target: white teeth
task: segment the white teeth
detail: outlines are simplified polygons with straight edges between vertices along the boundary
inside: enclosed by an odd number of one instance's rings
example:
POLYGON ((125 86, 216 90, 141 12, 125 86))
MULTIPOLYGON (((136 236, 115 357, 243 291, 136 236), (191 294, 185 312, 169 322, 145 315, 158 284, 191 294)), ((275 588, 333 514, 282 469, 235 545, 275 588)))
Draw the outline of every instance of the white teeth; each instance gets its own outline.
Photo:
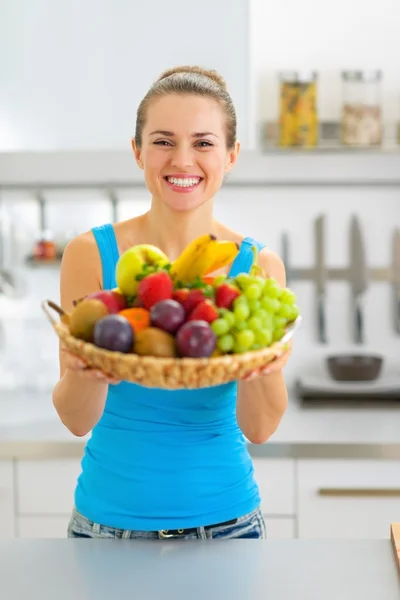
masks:
POLYGON ((196 185, 200 182, 200 178, 183 178, 167 177, 168 181, 173 184, 178 186, 185 187, 190 187, 196 185))

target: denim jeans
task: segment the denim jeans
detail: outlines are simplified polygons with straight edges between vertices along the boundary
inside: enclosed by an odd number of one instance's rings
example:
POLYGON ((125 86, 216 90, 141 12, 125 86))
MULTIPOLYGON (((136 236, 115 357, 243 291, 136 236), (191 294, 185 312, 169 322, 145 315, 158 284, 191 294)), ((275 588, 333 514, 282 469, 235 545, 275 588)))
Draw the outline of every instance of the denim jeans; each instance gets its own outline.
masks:
POLYGON ((188 531, 184 529, 180 530, 142 531, 135 531, 118 529, 95 523, 87 519, 74 508, 68 529, 68 537, 70 538, 139 539, 150 539, 154 540, 173 539, 266 539, 266 528, 261 510, 259 508, 231 522, 204 527, 200 527, 194 528, 188 531))

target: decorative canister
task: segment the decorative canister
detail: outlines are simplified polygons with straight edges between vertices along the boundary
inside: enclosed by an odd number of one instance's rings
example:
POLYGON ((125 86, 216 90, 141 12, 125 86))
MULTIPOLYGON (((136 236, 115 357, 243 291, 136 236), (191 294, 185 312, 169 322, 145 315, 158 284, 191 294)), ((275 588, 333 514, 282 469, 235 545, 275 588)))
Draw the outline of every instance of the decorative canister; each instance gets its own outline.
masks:
POLYGON ((280 73, 280 103, 279 126, 279 146, 284 148, 295 147, 313 147, 317 146, 319 129, 317 103, 317 74, 313 71, 291 71, 280 73))
POLYGON ((381 96, 381 84, 382 74, 380 70, 374 71, 342 71, 343 93, 343 100, 341 130, 341 138, 342 144, 350 146, 375 146, 381 144, 383 132, 382 119, 381 96))

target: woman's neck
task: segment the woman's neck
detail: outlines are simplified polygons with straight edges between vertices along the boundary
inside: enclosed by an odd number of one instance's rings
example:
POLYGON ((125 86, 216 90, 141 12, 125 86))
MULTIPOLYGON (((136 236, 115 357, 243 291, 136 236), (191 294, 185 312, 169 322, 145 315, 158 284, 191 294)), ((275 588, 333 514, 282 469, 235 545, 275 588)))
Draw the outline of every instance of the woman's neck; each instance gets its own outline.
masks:
POLYGON ((203 205, 192 211, 188 212, 181 212, 171 211, 168 207, 153 202, 149 211, 143 215, 141 224, 148 240, 166 253, 170 260, 174 260, 182 252, 189 242, 197 237, 206 233, 217 235, 217 224, 213 218, 212 211, 212 201, 208 201, 203 205))

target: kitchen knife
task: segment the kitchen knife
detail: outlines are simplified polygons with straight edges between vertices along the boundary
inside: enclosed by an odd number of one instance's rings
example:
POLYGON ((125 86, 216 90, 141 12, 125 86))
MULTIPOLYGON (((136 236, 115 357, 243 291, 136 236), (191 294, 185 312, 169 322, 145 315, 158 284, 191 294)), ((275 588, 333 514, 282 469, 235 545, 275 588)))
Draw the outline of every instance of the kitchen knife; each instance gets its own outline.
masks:
POLYGON ((394 297, 394 323, 396 332, 400 335, 400 229, 395 229, 393 237, 392 250, 393 253, 392 262, 393 277, 392 278, 394 297))
POLYGON ((315 256, 316 298, 317 320, 317 326, 318 340, 325 345, 327 342, 326 327, 326 313, 325 298, 326 276, 324 240, 325 232, 325 215, 320 215, 316 220, 314 225, 315 245, 315 256))
POLYGON ((362 234, 359 222, 356 216, 353 216, 351 221, 350 230, 350 268, 349 273, 352 292, 352 316, 354 320, 354 341, 358 344, 364 343, 364 326, 362 297, 367 288, 368 282, 368 276, 365 255, 364 243, 362 238, 362 234))

